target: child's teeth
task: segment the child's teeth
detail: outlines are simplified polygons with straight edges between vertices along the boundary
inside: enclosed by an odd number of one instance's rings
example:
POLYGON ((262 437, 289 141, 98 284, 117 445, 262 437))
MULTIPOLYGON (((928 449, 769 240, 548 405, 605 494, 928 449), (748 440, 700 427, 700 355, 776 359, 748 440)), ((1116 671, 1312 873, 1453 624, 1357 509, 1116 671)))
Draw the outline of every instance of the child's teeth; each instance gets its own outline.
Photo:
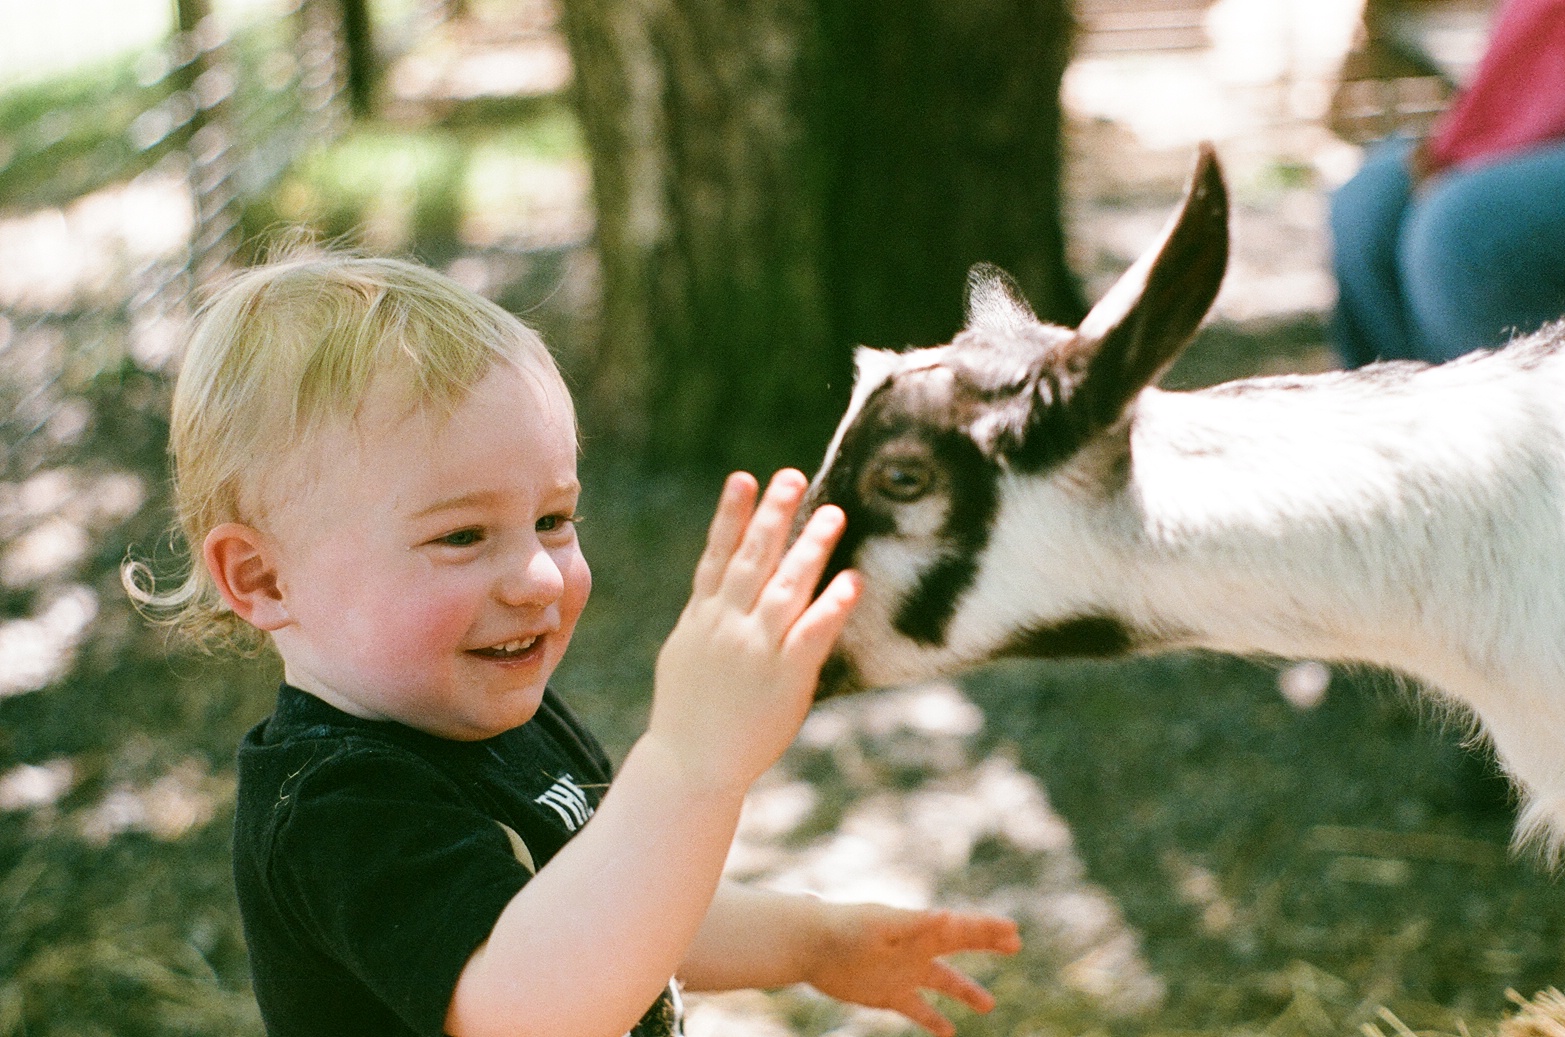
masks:
POLYGON ((507 658, 523 654, 535 646, 538 636, 528 638, 518 639, 475 650, 477 654, 493 658, 507 658))

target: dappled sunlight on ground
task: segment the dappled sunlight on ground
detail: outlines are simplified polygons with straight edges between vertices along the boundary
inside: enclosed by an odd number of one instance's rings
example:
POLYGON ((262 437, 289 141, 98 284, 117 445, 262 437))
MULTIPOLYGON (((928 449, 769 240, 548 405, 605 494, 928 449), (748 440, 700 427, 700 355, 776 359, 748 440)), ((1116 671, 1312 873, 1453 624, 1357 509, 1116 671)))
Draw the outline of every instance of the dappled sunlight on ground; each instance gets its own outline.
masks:
POLYGON ((70 466, 41 470, 18 483, 0 482, 0 589, 36 592, 39 604, 29 617, 0 620, 0 698, 38 690, 65 676, 100 610, 96 591, 75 581, 102 534, 137 513, 147 498, 143 477, 124 471, 89 472, 70 466))
MULTIPOLYGON (((812 713, 794 750, 758 784, 746 805, 727 872, 731 878, 841 901, 870 901, 908 907, 963 907, 999 913, 1021 920, 1030 949, 1059 962, 1058 981, 1095 1003, 1107 1017, 1142 1016, 1162 1006, 1166 987, 1140 954, 1140 941, 1109 894, 1088 879, 1067 824, 1051 807, 1045 788, 1006 754, 984 755, 978 745, 985 717, 954 683, 941 683, 829 702, 812 713), (993 880, 974 886, 968 873, 979 856, 991 861, 1011 857, 1013 874, 990 868, 993 880), (822 790, 801 775, 822 764, 833 768, 836 803, 822 803, 822 790)), ((692 996, 691 1037, 728 1033, 770 1035, 780 1026, 791 999, 809 995, 793 992, 771 998, 747 994, 692 996)), ((902 1025, 889 1013, 854 1010, 830 1032, 836 1035, 869 1034, 902 1025)))
POLYGON ((467 173, 467 188, 472 200, 460 225, 463 242, 477 250, 532 248, 580 242, 589 239, 594 224, 588 211, 591 175, 584 161, 527 162, 499 155, 488 160, 481 154, 475 155, 467 173))
POLYGON ((1283 147, 1310 161, 1319 150, 1340 151, 1323 129, 1334 81, 1351 44, 1364 0, 1218 0, 1206 4, 1203 15, 1205 47, 1151 51, 1087 52, 1071 62, 1062 92, 1068 111, 1078 118, 1110 120, 1126 128, 1139 147, 1155 152, 1191 146, 1203 139, 1234 146, 1245 153, 1283 147))
POLYGON ((170 172, 154 171, 78 199, 63 208, 48 208, 0 219, 0 309, 62 312, 81 307, 118 307, 143 279, 147 266, 179 257, 186 245, 194 222, 189 192, 183 178, 170 172))
POLYGON ((121 470, 91 474, 70 466, 39 472, 19 484, 0 483, 0 542, 6 545, 0 553, 0 583, 12 589, 39 585, 59 578, 83 559, 100 532, 134 515, 147 499, 144 477, 121 470))
POLYGON ((61 758, 34 765, 20 764, 0 774, 0 813, 26 813, 35 829, 41 832, 52 829, 66 832, 92 846, 103 847, 120 834, 143 833, 164 841, 173 841, 206 824, 232 805, 235 787, 232 773, 213 773, 207 761, 189 757, 135 780, 122 777, 89 803, 75 808, 62 818, 58 805, 82 779, 81 769, 71 759, 61 758))
POLYGON ((36 765, 21 764, 0 775, 0 811, 47 808, 57 802, 75 781, 75 768, 69 760, 59 759, 36 765))
POLYGON ((1243 323, 1316 317, 1330 309, 1336 296, 1327 261, 1326 196, 1322 188, 1347 177, 1358 163, 1358 149, 1332 137, 1318 121, 1281 119, 1256 101, 1267 91, 1226 86, 1212 75, 1205 53, 1089 57, 1072 65, 1063 90, 1068 112, 1076 124, 1070 146, 1075 153, 1067 203, 1073 234, 1072 263, 1083 276, 1088 297, 1096 299, 1155 238, 1169 216, 1202 140, 1214 140, 1230 186, 1232 248, 1228 275, 1213 310, 1215 319, 1243 323), (1133 162, 1123 157, 1142 149, 1149 152, 1133 162))
POLYGON ((121 783, 116 785, 99 801, 75 819, 80 835, 92 844, 102 846, 117 835, 128 832, 144 832, 160 840, 174 840, 212 820, 218 809, 232 804, 235 786, 232 774, 213 775, 204 761, 188 758, 146 784, 121 783))
POLYGON ((386 110, 395 119, 464 101, 495 100, 514 102, 557 94, 568 87, 573 76, 570 58, 558 32, 559 6, 552 0, 505 0, 499 3, 466 3, 466 18, 441 21, 432 5, 399 30, 405 46, 389 61, 384 83, 386 110))
POLYGON ((474 38, 474 33, 450 26, 440 27, 422 38, 415 49, 397 60, 389 69, 385 85, 392 104, 422 104, 432 97, 454 102, 497 97, 506 98, 548 96, 567 87, 573 74, 567 53, 555 37, 539 35, 540 26, 524 25, 520 31, 474 38))
POLYGON ((75 652, 86 636, 98 610, 98 599, 91 589, 74 584, 48 595, 46 604, 30 617, 0 622, 0 698, 39 690, 68 675, 75 652))

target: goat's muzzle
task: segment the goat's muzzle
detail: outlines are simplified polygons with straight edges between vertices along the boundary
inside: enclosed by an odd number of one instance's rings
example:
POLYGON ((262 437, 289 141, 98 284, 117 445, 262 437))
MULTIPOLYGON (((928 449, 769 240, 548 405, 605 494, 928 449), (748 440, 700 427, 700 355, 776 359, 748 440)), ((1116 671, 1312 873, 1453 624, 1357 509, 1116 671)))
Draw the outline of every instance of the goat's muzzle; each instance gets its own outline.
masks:
POLYGON ((824 664, 815 696, 816 702, 865 690, 865 686, 859 676, 856 668, 840 650, 833 650, 824 664))

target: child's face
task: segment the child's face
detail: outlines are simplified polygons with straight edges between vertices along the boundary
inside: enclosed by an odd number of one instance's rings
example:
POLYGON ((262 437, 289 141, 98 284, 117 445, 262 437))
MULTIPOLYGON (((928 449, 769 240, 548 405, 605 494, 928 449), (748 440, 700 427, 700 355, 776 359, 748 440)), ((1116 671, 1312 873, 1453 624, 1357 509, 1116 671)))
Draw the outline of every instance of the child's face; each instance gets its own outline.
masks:
POLYGON ((590 591, 591 575, 578 543, 574 521, 578 497, 575 433, 563 386, 501 364, 485 377, 447 420, 426 410, 410 414, 393 393, 373 391, 356 424, 325 433, 311 454, 314 477, 269 510, 280 592, 289 622, 273 632, 288 681, 355 715, 397 721, 442 737, 467 740, 492 736, 529 720, 538 708, 545 683, 561 660, 590 591))

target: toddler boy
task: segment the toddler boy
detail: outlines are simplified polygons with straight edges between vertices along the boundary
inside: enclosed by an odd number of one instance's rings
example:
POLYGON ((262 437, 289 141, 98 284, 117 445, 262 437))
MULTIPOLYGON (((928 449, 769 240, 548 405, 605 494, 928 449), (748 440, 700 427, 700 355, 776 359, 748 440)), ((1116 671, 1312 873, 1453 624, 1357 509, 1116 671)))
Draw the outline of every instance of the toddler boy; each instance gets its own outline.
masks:
POLYGON ((710 990, 807 982, 843 1000, 895 1009, 938 1034, 953 1027, 917 991, 925 987, 986 1011, 993 999, 939 957, 958 950, 1015 951, 1015 925, 989 916, 836 904, 722 883, 720 875, 747 788, 788 746, 810 706, 823 661, 859 594, 851 571, 814 592, 844 519, 835 507, 818 510, 788 546, 805 477, 785 470, 761 496, 754 478, 738 473, 726 482, 684 613, 658 656, 650 724, 613 778, 602 750, 548 686, 587 599, 592 579, 576 538, 576 433, 571 399, 542 341, 512 316, 424 267, 393 260, 310 252, 248 270, 224 284, 200 311, 175 393, 171 442, 181 529, 201 560, 177 591, 155 595, 143 566, 127 565, 127 584, 142 602, 170 607, 190 634, 268 640, 284 662, 277 708, 240 746, 234 869, 258 1000, 271 1035, 665 1035, 679 1032, 678 985, 710 990))

